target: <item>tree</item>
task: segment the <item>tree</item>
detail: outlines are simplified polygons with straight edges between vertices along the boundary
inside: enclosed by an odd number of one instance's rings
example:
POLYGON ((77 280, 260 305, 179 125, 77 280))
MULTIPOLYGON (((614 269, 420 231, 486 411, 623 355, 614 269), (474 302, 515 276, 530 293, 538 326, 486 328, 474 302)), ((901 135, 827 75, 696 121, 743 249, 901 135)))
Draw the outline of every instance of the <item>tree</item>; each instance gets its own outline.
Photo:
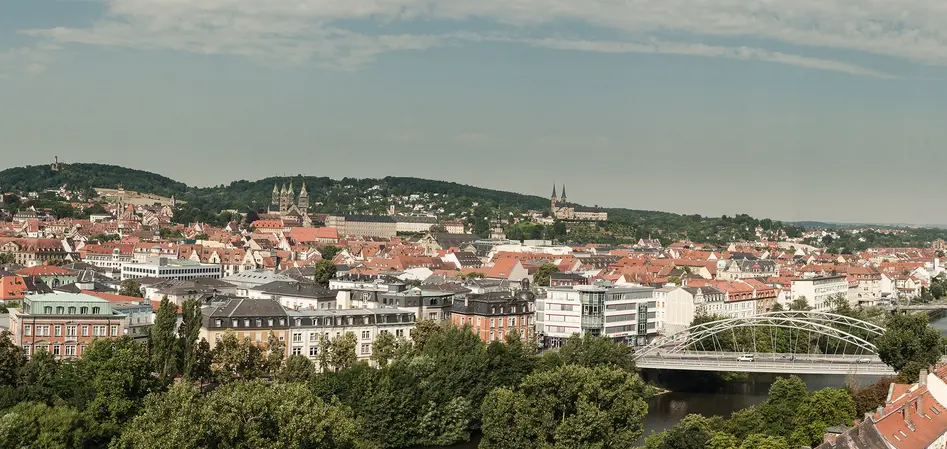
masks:
POLYGON ((203 415, 204 401, 199 392, 191 386, 178 383, 165 392, 155 392, 145 398, 141 413, 125 426, 121 435, 112 445, 112 449, 134 449, 171 448, 194 449, 206 447, 208 429, 203 415))
POLYGON ((279 370, 286 353, 286 343, 282 341, 271 331, 268 336, 267 345, 267 352, 265 361, 267 370, 271 375, 275 375, 279 370))
POLYGON ((337 246, 336 246, 329 245, 322 247, 318 249, 321 254, 323 259, 332 261, 338 253, 343 249, 337 246))
POLYGON ((52 208, 51 212, 57 219, 70 218, 76 216, 76 211, 70 204, 66 203, 56 203, 52 208))
POLYGON ((641 421, 648 408, 644 400, 648 389, 637 375, 617 368, 605 367, 590 368, 571 365, 566 365, 555 370, 530 374, 518 390, 499 388, 488 394, 481 408, 483 438, 480 445, 484 449, 517 447, 632 447, 641 434, 641 421))
POLYGON ((143 297, 141 290, 141 284, 137 280, 131 279, 121 281, 119 294, 124 296, 139 297, 143 297))
POLYGON ((57 383, 59 374, 60 363, 52 354, 45 350, 36 350, 29 362, 21 367, 19 383, 25 396, 30 400, 52 404, 58 395, 57 383))
POLYGON ((85 411, 100 422, 106 422, 113 426, 125 421, 136 413, 144 397, 156 387, 148 354, 145 346, 135 342, 128 336, 123 336, 115 340, 101 339, 94 340, 86 349, 78 363, 77 377, 89 383, 91 398, 85 411))
POLYGON ((181 372, 186 379, 192 380, 196 380, 197 348, 202 316, 201 311, 201 303, 197 300, 191 299, 185 300, 182 306, 182 320, 178 332, 179 353, 181 354, 181 372))
POLYGON ((7 253, 0 253, 0 265, 12 264, 15 260, 15 258, 14 254, 6 252, 7 253))
POLYGON ((258 377, 264 364, 261 350, 247 336, 240 340, 232 330, 227 330, 223 334, 213 350, 213 362, 212 367, 213 377, 219 382, 228 382, 240 379, 253 379, 258 377))
POLYGON ((378 366, 383 367, 387 366, 389 361, 394 358, 397 347, 399 343, 395 337, 389 332, 383 332, 377 336, 372 345, 372 351, 371 360, 377 363, 378 366))
POLYGON ((340 371, 353 365, 357 360, 356 348, 357 346, 357 338, 353 332, 346 332, 345 334, 332 340, 329 349, 329 365, 336 371, 340 371))
POLYGON ((325 287, 329 286, 329 281, 335 276, 337 269, 330 259, 324 259, 316 262, 314 273, 314 282, 325 287))
POLYGON ((713 424, 711 420, 701 415, 693 414, 688 415, 676 425, 664 432, 655 434, 647 439, 645 449, 702 449, 707 448, 710 440, 714 436, 713 424))
POLYGON ((550 278, 551 274, 559 272, 559 268, 555 265, 550 263, 546 263, 538 268, 533 275, 533 281, 535 285, 540 286, 549 286, 550 282, 550 278))
POLYGON ((153 324, 150 328, 149 343, 153 367, 157 370, 161 382, 166 385, 170 383, 178 373, 179 359, 179 346, 176 335, 177 317, 177 306, 165 296, 161 301, 153 324))
POLYGON ((937 330, 929 326, 927 316, 923 314, 902 313, 893 315, 887 320, 885 333, 875 341, 878 350, 878 354, 881 360, 910 379, 917 379, 918 370, 933 365, 939 361, 944 347, 944 339, 937 330), (905 370, 910 364, 912 369, 905 370))
POLYGON ((212 367, 213 363, 213 353, 208 342, 202 338, 195 348, 195 355, 191 373, 191 378, 197 380, 202 384, 206 381, 209 381, 213 375, 212 367))
POLYGON ((441 325, 430 319, 419 319, 416 323, 415 328, 410 331, 412 340, 415 347, 422 352, 431 336, 441 331, 441 325))
POLYGON ((13 385, 16 383, 21 370, 27 362, 27 357, 23 350, 13 343, 11 332, 4 330, 0 332, 0 385, 13 385))
POLYGON ((945 289, 942 283, 936 282, 931 284, 930 292, 935 299, 942 299, 945 295, 945 289))
POLYGON ((557 352, 547 352, 539 364, 547 368, 565 365, 577 365, 586 367, 613 366, 629 371, 634 371, 633 351, 630 346, 616 342, 605 336, 595 337, 589 334, 584 337, 574 333, 557 352))
POLYGON ((806 311, 811 309, 805 296, 800 296, 792 301, 790 305, 790 310, 797 311, 806 311))
POLYGON ((718 431, 713 434, 707 443, 707 449, 737 449, 741 443, 734 436, 728 433, 718 431))
POLYGON ((895 381, 895 377, 883 377, 868 386, 854 389, 852 394, 856 404, 856 414, 861 415, 867 412, 873 412, 880 406, 885 404, 891 383, 895 381))
POLYGON ((311 379, 315 374, 315 369, 313 363, 307 357, 300 355, 291 355, 285 360, 275 377, 282 382, 305 382, 311 379))
POLYGON ((795 428, 790 439, 795 447, 802 446, 810 446, 814 447, 821 444, 827 427, 837 425, 851 425, 853 419, 856 415, 856 404, 851 395, 844 389, 825 388, 809 395, 796 411, 792 421, 795 428))
POLYGON ((24 448, 28 447, 47 448, 76 448, 93 447, 92 441, 96 436, 97 424, 79 411, 69 406, 49 406, 45 404, 33 402, 22 402, 0 414, 0 448, 24 448))

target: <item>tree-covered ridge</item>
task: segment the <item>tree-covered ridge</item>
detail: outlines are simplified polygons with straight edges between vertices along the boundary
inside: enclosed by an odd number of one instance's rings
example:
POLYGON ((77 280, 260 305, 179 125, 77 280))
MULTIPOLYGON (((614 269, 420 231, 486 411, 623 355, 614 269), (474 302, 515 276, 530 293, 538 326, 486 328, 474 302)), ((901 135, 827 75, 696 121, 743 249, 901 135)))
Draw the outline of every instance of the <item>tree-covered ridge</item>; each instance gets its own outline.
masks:
POLYGON ((7 191, 42 191, 48 189, 57 189, 67 184, 69 190, 82 191, 89 188, 114 188, 123 187, 128 190, 165 196, 180 195, 189 188, 185 184, 154 173, 112 165, 92 163, 80 163, 70 164, 60 163, 58 171, 53 171, 49 165, 39 165, 11 168, 0 171, 0 189, 7 191))

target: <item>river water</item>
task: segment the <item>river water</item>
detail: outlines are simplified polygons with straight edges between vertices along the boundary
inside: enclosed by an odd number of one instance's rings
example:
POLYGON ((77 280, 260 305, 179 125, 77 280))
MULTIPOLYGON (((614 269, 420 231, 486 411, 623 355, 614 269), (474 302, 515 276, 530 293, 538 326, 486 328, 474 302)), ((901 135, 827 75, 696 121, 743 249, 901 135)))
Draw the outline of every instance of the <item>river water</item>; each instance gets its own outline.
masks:
MULTIPOLYGON (((639 444, 643 442, 644 437, 671 427, 689 414, 701 414, 707 416, 727 416, 734 412, 760 403, 765 400, 770 386, 778 376, 767 374, 752 374, 745 380, 726 382, 713 392, 669 392, 650 399, 648 413, 643 422, 643 437, 639 444)), ((806 383, 810 390, 844 387, 846 380, 844 375, 799 375, 806 383)), ((932 322, 932 326, 940 330, 942 334, 947 335, 947 317, 940 317, 932 322)), ((475 439, 471 442, 450 447, 450 449, 475 449, 479 440, 479 435, 475 435, 475 439)), ((865 385, 872 383, 877 377, 864 376, 857 379, 858 384, 865 385)))

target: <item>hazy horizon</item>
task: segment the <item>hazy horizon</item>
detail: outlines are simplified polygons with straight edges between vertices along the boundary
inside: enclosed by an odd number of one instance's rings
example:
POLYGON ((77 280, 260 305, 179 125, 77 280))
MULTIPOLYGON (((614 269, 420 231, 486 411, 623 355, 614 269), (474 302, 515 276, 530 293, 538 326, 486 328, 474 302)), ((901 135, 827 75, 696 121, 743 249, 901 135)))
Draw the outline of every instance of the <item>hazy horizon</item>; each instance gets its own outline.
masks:
POLYGON ((239 0, 0 0, 0 133, 4 167, 49 163, 57 154, 63 162, 101 162, 155 172, 192 185, 203 186, 298 173, 335 178, 350 177, 416 176, 547 197, 553 183, 567 185, 570 199, 583 204, 716 216, 744 213, 781 220, 856 223, 947 223, 947 211, 937 208, 947 130, 941 123, 946 108, 947 31, 943 4, 929 0, 896 2, 781 0, 757 3, 680 0, 608 1, 604 0, 506 1, 411 0, 371 1, 307 0, 272 2, 239 0))

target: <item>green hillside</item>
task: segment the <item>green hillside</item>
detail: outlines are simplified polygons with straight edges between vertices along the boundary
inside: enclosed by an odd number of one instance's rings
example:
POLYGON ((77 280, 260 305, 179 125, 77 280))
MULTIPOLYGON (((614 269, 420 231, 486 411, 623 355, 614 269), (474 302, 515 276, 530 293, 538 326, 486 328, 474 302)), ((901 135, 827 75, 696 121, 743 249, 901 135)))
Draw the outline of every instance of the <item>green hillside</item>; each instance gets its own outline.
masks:
POLYGON ((186 185, 163 176, 149 172, 111 165, 88 163, 78 163, 74 164, 59 164, 59 171, 53 171, 49 165, 38 165, 12 168, 0 171, 0 190, 41 191, 48 189, 58 189, 67 183, 69 190, 80 191, 95 187, 106 188, 117 188, 121 186, 129 190, 156 194, 164 196, 179 195, 188 190, 186 185))

